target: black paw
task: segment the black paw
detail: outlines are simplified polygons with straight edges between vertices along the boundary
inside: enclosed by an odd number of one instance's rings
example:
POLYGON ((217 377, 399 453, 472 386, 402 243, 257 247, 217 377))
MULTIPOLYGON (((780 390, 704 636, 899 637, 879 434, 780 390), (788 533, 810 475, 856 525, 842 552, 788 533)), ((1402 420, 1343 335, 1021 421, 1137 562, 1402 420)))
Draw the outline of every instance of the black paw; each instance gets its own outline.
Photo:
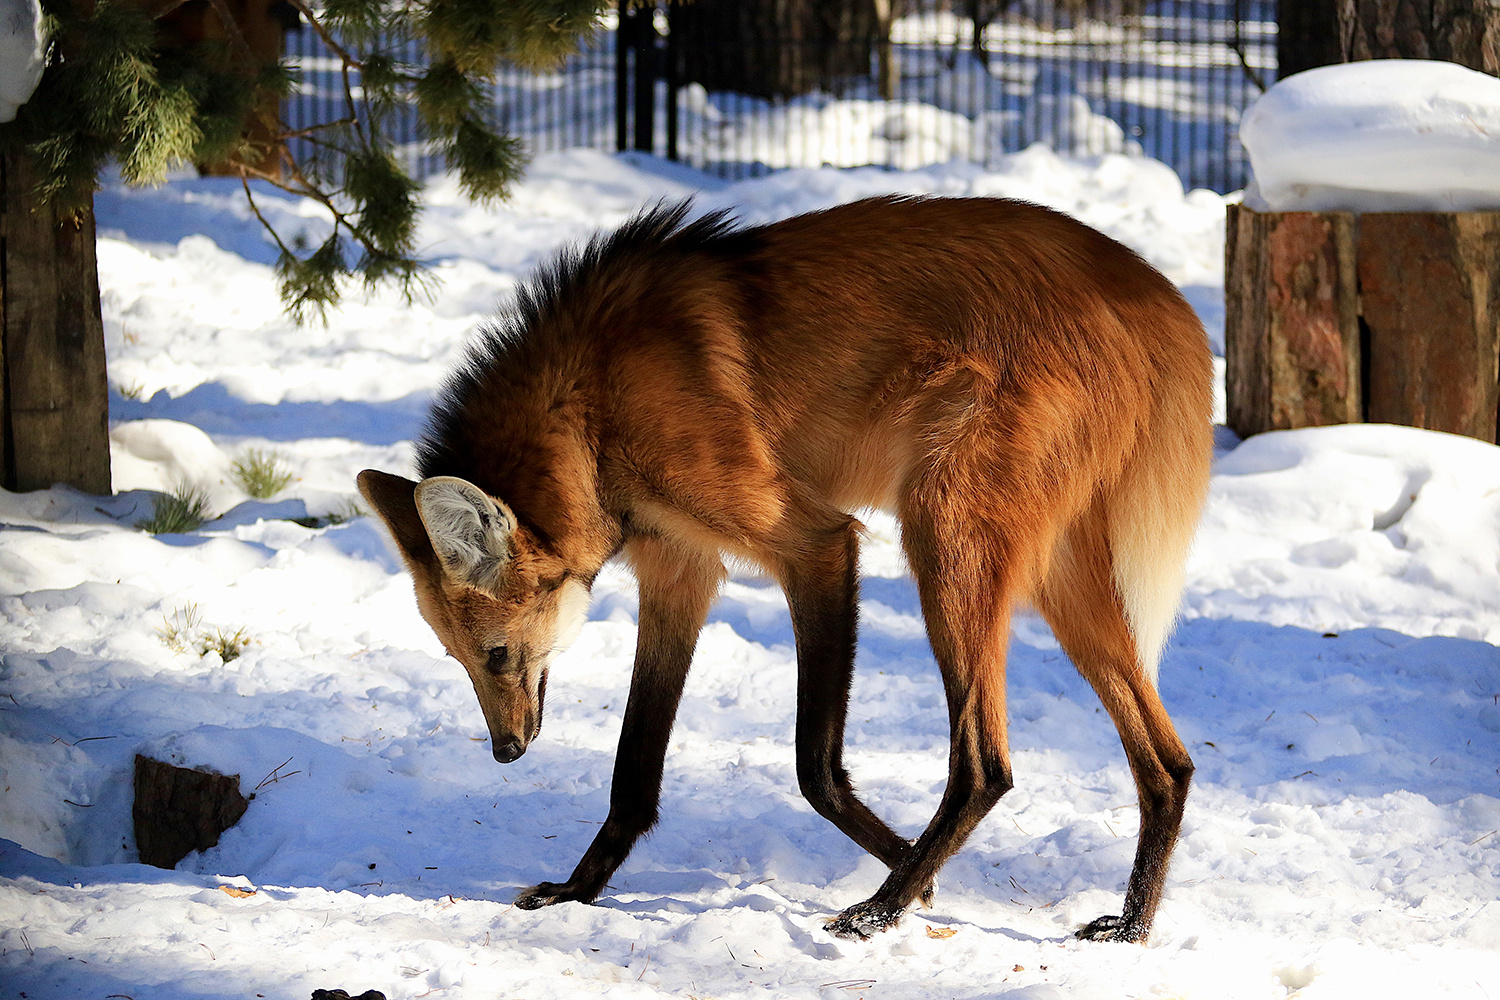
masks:
POLYGON ((835 936, 852 940, 867 940, 874 934, 897 924, 904 912, 904 908, 895 908, 869 900, 848 908, 827 923, 827 929, 835 936))
POLYGON ((580 894, 571 890, 567 884, 543 882, 537 885, 521 890, 514 900, 514 905, 524 910, 533 910, 567 901, 589 901, 580 894))
POLYGON ((1150 930, 1133 921, 1128 921, 1122 916, 1114 915, 1100 917, 1086 925, 1076 933, 1076 937, 1083 940, 1100 941, 1114 941, 1132 943, 1144 943, 1150 930))

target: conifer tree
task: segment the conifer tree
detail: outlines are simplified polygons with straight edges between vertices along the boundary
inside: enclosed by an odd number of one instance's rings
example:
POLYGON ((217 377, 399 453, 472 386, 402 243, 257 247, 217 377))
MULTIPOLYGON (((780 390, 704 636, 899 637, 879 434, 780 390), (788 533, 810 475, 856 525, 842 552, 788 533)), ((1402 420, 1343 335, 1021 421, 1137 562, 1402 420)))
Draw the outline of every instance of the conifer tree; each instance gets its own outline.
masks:
POLYGON ((393 281, 409 294, 421 285, 422 269, 414 254, 419 187, 393 155, 389 128, 396 108, 415 106, 421 127, 471 198, 483 201, 502 197, 523 168, 524 152, 519 141, 502 133, 487 117, 485 84, 504 63, 538 71, 559 64, 596 25, 606 0, 287 0, 342 64, 343 105, 335 117, 294 132, 279 120, 279 103, 296 82, 289 66, 255 56, 226 0, 208 0, 207 31, 173 31, 185 0, 41 0, 53 49, 39 89, 11 124, 0 126, 0 151, 29 154, 41 178, 33 194, 38 203, 74 214, 88 208, 102 168, 113 159, 129 184, 156 184, 176 165, 224 163, 247 180, 258 178, 323 203, 335 221, 333 233, 316 248, 291 244, 266 223, 281 250, 277 267, 284 301, 298 319, 336 304, 348 278, 360 277, 369 285, 393 281), (295 135, 311 140, 315 153, 298 161, 284 142, 295 135), (398 58, 407 40, 419 41, 426 60, 419 65, 398 58))
POLYGON ((420 188, 394 157, 390 127, 397 109, 414 109, 425 137, 444 157, 468 195, 482 201, 502 197, 523 167, 523 147, 495 127, 486 113, 486 82, 504 64, 539 70, 560 62, 594 26, 609 0, 40 0, 50 49, 39 86, 12 121, 0 125, 0 488, 26 491, 64 482, 91 493, 109 493, 108 399, 91 206, 102 168, 114 161, 129 184, 159 183, 174 166, 208 164, 241 177, 253 208, 252 178, 323 203, 334 218, 333 232, 317 247, 286 240, 261 216, 280 249, 277 269, 283 301, 296 319, 325 314, 352 282, 394 283, 410 295, 424 284, 415 244, 420 188), (295 83, 293 71, 276 58, 280 37, 261 18, 275 2, 290 5, 323 40, 342 68, 343 102, 333 116, 293 132, 280 120, 280 103, 295 83), (315 153, 295 158, 286 142, 296 136, 315 153), (426 56, 418 64, 400 58, 416 41, 426 56))

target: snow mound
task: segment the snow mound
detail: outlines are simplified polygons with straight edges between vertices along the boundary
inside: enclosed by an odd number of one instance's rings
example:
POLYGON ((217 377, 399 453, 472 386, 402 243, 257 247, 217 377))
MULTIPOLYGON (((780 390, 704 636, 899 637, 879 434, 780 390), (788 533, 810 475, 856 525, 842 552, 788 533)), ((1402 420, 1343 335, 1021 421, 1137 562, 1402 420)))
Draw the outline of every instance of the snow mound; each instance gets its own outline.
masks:
POLYGON ((1217 462, 1207 511, 1188 573, 1187 614, 1216 618, 1244 618, 1319 630, 1341 630, 1377 624, 1413 635, 1448 635, 1495 644, 1500 638, 1500 448, 1465 437, 1405 427, 1359 424, 1267 433, 1246 440, 1217 462))
POLYGON ((1313 69, 1278 82, 1245 113, 1239 132, 1250 157, 1255 179, 1245 192, 1245 205, 1259 211, 1462 211, 1500 209, 1500 80, 1451 63, 1425 60, 1374 60, 1313 69))
POLYGON ((213 508, 223 510, 244 496, 232 483, 230 458, 208 435, 194 425, 174 420, 149 419, 118 424, 110 430, 112 481, 116 492, 141 489, 169 492, 185 486, 199 488, 207 494, 213 508))

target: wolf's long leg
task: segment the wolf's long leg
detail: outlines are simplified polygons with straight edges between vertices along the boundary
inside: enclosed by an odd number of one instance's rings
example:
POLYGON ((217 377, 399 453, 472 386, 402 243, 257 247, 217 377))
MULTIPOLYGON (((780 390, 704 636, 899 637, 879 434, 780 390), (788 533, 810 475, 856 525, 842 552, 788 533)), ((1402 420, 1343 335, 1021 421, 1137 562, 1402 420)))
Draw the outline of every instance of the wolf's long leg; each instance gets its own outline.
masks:
POLYGON ((1078 933, 1084 938, 1143 942, 1149 932, 1162 892, 1170 856, 1178 837, 1193 766, 1153 684, 1142 667, 1115 582, 1103 511, 1097 507, 1076 524, 1059 550, 1040 592, 1038 605, 1073 663, 1095 690, 1118 730, 1138 789, 1141 817, 1139 841, 1121 915, 1097 918, 1078 933))
POLYGON ((897 922, 909 904, 930 884, 941 865, 959 848, 975 826, 1012 785, 1006 727, 1005 658, 1010 608, 1015 596, 1016 561, 1006 549, 1008 534, 995 525, 974 524, 970 518, 945 517, 935 503, 922 503, 903 509, 904 544, 919 588, 933 651, 943 676, 950 716, 950 754, 948 783, 933 820, 871 898, 845 910, 828 926, 838 936, 864 938, 897 922))
POLYGON ((717 556, 683 549, 648 537, 633 540, 625 550, 640 583, 640 608, 637 652, 612 779, 610 809, 605 823, 566 883, 544 882, 522 891, 514 902, 528 910, 569 900, 590 901, 596 898, 637 841, 657 820, 665 753, 698 636, 723 577, 723 567, 717 556))
POLYGON ((893 869, 905 855, 909 844, 872 813, 856 795, 842 761, 847 706, 853 672, 857 626, 857 522, 844 517, 796 546, 798 558, 787 562, 780 573, 790 606, 798 658, 796 745, 797 772, 801 791, 816 811, 871 854, 893 869))

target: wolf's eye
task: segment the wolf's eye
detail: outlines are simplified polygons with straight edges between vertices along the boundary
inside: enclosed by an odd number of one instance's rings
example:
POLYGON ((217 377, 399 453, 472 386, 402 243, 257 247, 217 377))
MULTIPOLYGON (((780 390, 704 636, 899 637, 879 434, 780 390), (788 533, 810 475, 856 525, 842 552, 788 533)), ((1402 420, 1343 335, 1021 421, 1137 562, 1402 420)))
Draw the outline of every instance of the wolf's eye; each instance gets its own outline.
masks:
POLYGON ((507 647, 503 645, 489 648, 487 659, 487 669, 493 672, 498 672, 504 669, 508 660, 508 651, 507 647))

